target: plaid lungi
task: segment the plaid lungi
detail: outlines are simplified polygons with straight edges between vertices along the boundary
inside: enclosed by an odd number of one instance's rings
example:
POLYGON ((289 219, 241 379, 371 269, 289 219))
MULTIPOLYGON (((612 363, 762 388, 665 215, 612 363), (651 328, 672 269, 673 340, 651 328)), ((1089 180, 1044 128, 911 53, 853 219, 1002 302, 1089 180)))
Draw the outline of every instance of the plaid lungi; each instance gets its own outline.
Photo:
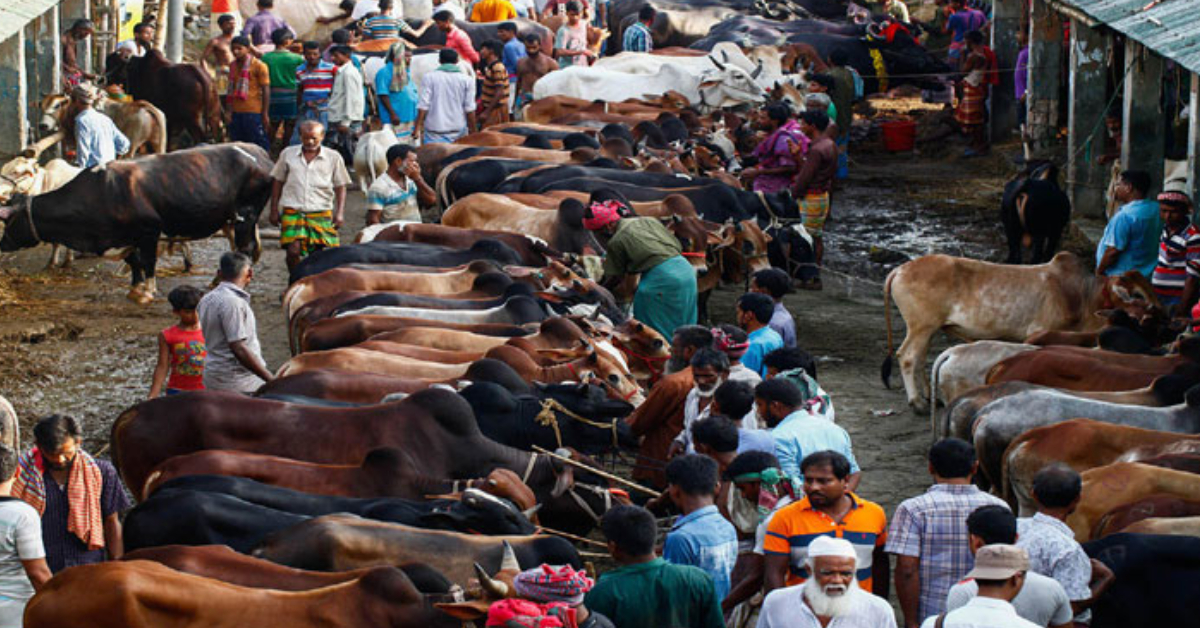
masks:
POLYGON ((815 193, 810 191, 804 198, 799 200, 798 207, 805 229, 813 236, 821 236, 830 208, 830 196, 828 192, 815 193))
POLYGON ((293 242, 300 242, 300 257, 306 256, 312 252, 325 248, 335 247, 339 246, 339 236, 332 222, 332 211, 314 212, 304 212, 291 208, 283 208, 281 216, 280 244, 284 249, 293 242))
POLYGON ((962 97, 955 113, 956 121, 963 126, 973 126, 985 124, 986 112, 987 84, 973 86, 964 81, 962 88, 962 97))

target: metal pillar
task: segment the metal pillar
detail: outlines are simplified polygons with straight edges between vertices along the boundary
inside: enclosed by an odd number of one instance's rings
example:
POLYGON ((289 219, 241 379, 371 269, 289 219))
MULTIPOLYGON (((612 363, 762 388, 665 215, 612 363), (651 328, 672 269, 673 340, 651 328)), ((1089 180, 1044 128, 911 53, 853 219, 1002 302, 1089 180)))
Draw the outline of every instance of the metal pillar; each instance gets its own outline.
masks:
POLYGON ((182 63, 184 34, 184 0, 169 0, 167 13, 169 22, 165 25, 160 22, 160 28, 167 27, 166 55, 169 60, 175 63, 182 63))
POLYGON ((1164 63, 1162 59, 1131 39, 1127 39, 1125 51, 1126 74, 1124 91, 1121 163, 1124 168, 1147 171, 1151 177, 1155 192, 1161 187, 1164 169, 1164 114, 1161 108, 1162 86, 1164 63))
POLYGON ((1194 199, 1194 207, 1198 205, 1195 201, 1200 194, 1200 74, 1192 73, 1190 87, 1188 152, 1187 167, 1187 180, 1188 192, 1194 199))
POLYGON ((1027 126, 1033 157, 1049 157, 1056 148, 1056 137, 1060 122, 1059 118, 1062 54, 1062 18, 1043 0, 1033 0, 1030 22, 1030 71, 1027 96, 1028 110, 1027 126))
POLYGON ((29 128, 25 108, 28 90, 26 83, 25 64, 25 43, 23 31, 19 30, 14 35, 0 43, 0 155, 7 156, 18 154, 25 148, 29 128))
POLYGON ((993 141, 1006 139, 1018 126, 1018 103, 1015 98, 1014 89, 1014 74, 1005 70, 1014 67, 1021 48, 1017 40, 1017 34, 1021 27, 1024 8, 1024 0, 996 0, 993 4, 993 14, 990 45, 996 55, 1001 69, 999 86, 995 86, 991 91, 991 134, 993 141))
POLYGON ((1096 157, 1103 154, 1106 134, 1104 123, 1106 101, 1105 63, 1108 38, 1099 31, 1089 28, 1078 20, 1072 20, 1071 27, 1068 120, 1068 155, 1073 158, 1068 165, 1068 192, 1071 198, 1073 212, 1077 215, 1103 216, 1105 211, 1104 193, 1107 182, 1107 168, 1097 163, 1096 157))

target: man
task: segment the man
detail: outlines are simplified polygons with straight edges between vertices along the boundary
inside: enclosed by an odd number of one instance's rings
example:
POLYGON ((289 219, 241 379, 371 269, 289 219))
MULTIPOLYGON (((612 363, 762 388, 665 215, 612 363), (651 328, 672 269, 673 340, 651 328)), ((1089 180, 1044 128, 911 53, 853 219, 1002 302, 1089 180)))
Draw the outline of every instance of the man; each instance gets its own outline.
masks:
POLYGON ((650 28, 655 19, 657 12, 651 5, 647 4, 639 8, 637 21, 628 27, 623 35, 622 48, 623 52, 637 52, 650 53, 653 49, 653 37, 650 28))
POLYGON ((231 140, 257 144, 269 153, 271 148, 267 135, 267 129, 271 128, 269 116, 270 98, 270 79, 268 66, 251 54, 249 39, 243 35, 233 38, 231 45, 234 61, 229 67, 230 79, 227 126, 231 140))
POLYGON ((764 358, 764 364, 767 369, 767 378, 773 378, 781 373, 801 368, 806 374, 815 379, 817 375, 816 362, 809 353, 798 347, 788 348, 784 347, 771 352, 764 358))
MULTIPOLYGON (((328 108, 336 71, 336 66, 321 59, 320 45, 314 41, 306 41, 303 45, 304 64, 297 68, 296 75, 297 98, 300 104, 297 122, 316 121, 324 128, 328 123, 328 108)), ((299 133, 297 132, 291 137, 290 144, 294 145, 299 143, 299 133)))
POLYGON ((884 14, 890 17, 906 24, 911 23, 909 11, 905 3, 900 0, 883 0, 882 5, 884 14))
MULTIPOLYGON (((774 455, 774 442, 769 432, 762 430, 750 430, 740 427, 737 421, 718 413, 714 413, 699 420, 692 427, 692 443, 696 453, 709 457, 717 462, 722 473, 737 456, 748 451, 758 451, 774 455)), ((747 386, 740 382, 726 382, 731 387, 748 390, 747 386)))
POLYGON ((478 118, 481 130, 489 126, 509 122, 509 84, 508 71, 501 58, 504 52, 504 46, 497 40, 488 40, 482 44, 480 52, 483 66, 483 82, 480 98, 478 118))
POLYGON ((927 618, 920 628, 1035 628, 1037 625, 1018 616, 1011 602, 1023 587, 1026 573, 1030 565, 1029 557, 1021 547, 997 544, 980 547, 975 557, 975 566, 967 576, 974 579, 978 587, 978 595, 965 605, 944 615, 927 618))
POLYGON ((254 277, 250 258, 239 252, 226 252, 219 260, 218 276, 222 283, 201 298, 197 310, 206 343, 207 353, 203 377, 204 388, 210 390, 226 390, 251 393, 273 378, 262 357, 256 327, 256 318, 249 302, 250 296, 246 288, 254 277))
POLYGON ((1154 278, 1159 252, 1159 238, 1164 232, 1161 222, 1159 203, 1147 198, 1151 184, 1151 178, 1148 173, 1138 170, 1127 170, 1120 173, 1118 183, 1115 189, 1115 197, 1120 204, 1120 209, 1108 222, 1097 248, 1096 274, 1102 276, 1120 276, 1131 270, 1137 271, 1147 278, 1154 278))
MULTIPOLYGON (((763 380, 759 373, 751 370, 742 363, 742 359, 749 348, 749 336, 742 328, 729 324, 722 324, 713 330, 715 348, 725 353, 729 360, 729 368, 728 381, 736 381, 748 384, 751 389, 763 380)), ((756 425, 750 425, 753 429, 756 425)))
POLYGON ((352 161, 355 150, 355 141, 363 123, 365 105, 362 73, 351 63, 352 51, 349 46, 340 45, 335 47, 331 52, 336 71, 329 101, 328 119, 335 132, 333 144, 342 154, 343 162, 352 161))
POLYGON ((713 397, 710 416, 725 416, 737 430, 737 454, 752 450, 758 450, 774 454, 775 448, 774 439, 770 431, 759 426, 756 415, 754 387, 746 382, 730 379, 718 387, 713 397))
POLYGON ((944 33, 952 34, 948 57, 952 66, 957 66, 963 55, 963 51, 967 47, 966 38, 967 33, 984 29, 988 21, 986 16, 983 12, 965 6, 965 0, 949 0, 950 11, 943 29, 944 33))
MULTIPOLYGON (((470 38, 462 29, 455 26, 453 14, 447 10, 439 10, 433 17, 436 27, 445 34, 445 49, 455 50, 458 56, 466 60, 473 66, 479 64, 480 58, 472 45, 470 38)), ((446 62, 439 59, 440 63, 445 64, 446 62)), ((457 63, 457 58, 456 60, 450 63, 457 63)))
POLYGON ((694 385, 688 393, 684 403, 684 423, 682 431, 675 437, 667 456, 671 458, 683 453, 695 453, 692 441, 692 426, 701 419, 708 416, 715 392, 719 386, 723 384, 728 374, 729 361, 724 353, 713 348, 703 348, 695 352, 690 363, 694 385))
POLYGON ((896 508, 888 533, 887 552, 896 555, 895 586, 906 627, 915 628, 926 618, 944 612, 947 593, 952 585, 963 577, 974 566, 966 522, 969 515, 981 507, 991 505, 1007 508, 1001 499, 981 491, 971 482, 978 466, 974 446, 957 438, 945 438, 934 444, 928 454, 928 469, 935 483, 925 494, 905 500, 896 508))
POLYGON ((136 48, 134 56, 142 57, 154 48, 154 43, 156 28, 154 24, 150 22, 139 22, 133 26, 133 38, 130 40, 125 40, 134 44, 136 48))
POLYGON ((50 571, 57 573, 68 567, 119 559, 124 553, 120 513, 131 506, 112 464, 105 460, 97 460, 81 449, 81 432, 77 421, 70 416, 50 415, 34 425, 34 447, 20 457, 17 476, 12 487, 12 496, 25 501, 41 514, 41 535, 50 571))
MULTIPOLYGON (((1047 466, 1034 475, 1033 496, 1037 512, 1033 517, 1018 519, 1018 534, 1017 545, 1028 552, 1029 570, 1052 578, 1061 584, 1069 597, 1078 623, 1090 623, 1090 608, 1114 581, 1113 573, 1100 561, 1088 557, 1065 521, 1078 505, 1082 489, 1081 477, 1076 471, 1060 463, 1047 466)), ((977 553, 976 566, 979 560, 977 553)))
POLYGON ((287 142, 293 134, 298 110, 298 86, 297 71, 305 62, 305 58, 288 49, 294 39, 290 29, 280 28, 273 32, 271 36, 276 49, 263 55, 261 61, 267 65, 270 84, 270 103, 268 111, 268 117, 271 123, 268 132, 269 141, 273 144, 278 136, 281 126, 283 142, 287 142))
POLYGON ((474 78, 463 74, 458 66, 459 54, 449 47, 439 51, 439 65, 436 70, 425 75, 419 89, 418 112, 414 133, 418 141, 425 143, 452 143, 477 128, 474 78))
POLYGON ((518 28, 514 22, 504 22, 497 27, 498 38, 503 44, 503 51, 501 57, 509 76, 511 87, 515 88, 517 79, 519 62, 527 56, 525 45, 518 36, 518 28))
MULTIPOLYGON (((853 104, 856 95, 855 80, 851 70, 844 64, 835 64, 832 53, 829 58, 830 67, 825 73, 832 79, 833 85, 828 94, 836 110, 835 123, 838 131, 835 138, 837 149, 837 163, 836 178, 843 179, 848 175, 848 139, 853 120, 853 104)), ((897 2, 892 5, 903 7, 902 3, 897 2)), ((907 8, 903 12, 907 17, 907 8)), ((908 19, 902 20, 907 23, 908 19)))
POLYGON ((963 152, 964 157, 983 156, 989 151, 990 145, 987 127, 987 103, 990 84, 994 71, 981 33, 977 30, 972 30, 965 38, 966 46, 961 66, 963 76, 960 83, 961 98, 954 116, 968 139, 968 148, 963 152))
POLYGON ((251 47, 256 57, 272 50, 272 43, 271 36, 274 31, 280 28, 287 28, 296 34, 284 20, 273 13, 274 0, 257 0, 256 5, 260 12, 246 20, 241 34, 249 38, 251 42, 251 47))
POLYGON ((1166 184, 1162 193, 1157 196, 1163 228, 1157 263, 1152 281, 1155 292, 1162 304, 1173 311, 1175 315, 1187 317, 1198 300, 1197 279, 1200 275, 1200 229, 1191 223, 1192 203, 1182 181, 1173 181, 1166 184))
POLYGON ((585 66, 590 65, 595 56, 588 46, 588 24, 581 19, 581 11, 579 3, 575 0, 566 3, 566 22, 560 26, 556 34, 554 44, 554 55, 557 59, 560 68, 565 68, 577 65, 585 66))
POLYGON ((227 106, 225 100, 229 93, 230 81, 230 66, 234 60, 234 55, 232 51, 233 34, 236 26, 236 21, 232 15, 222 15, 218 20, 219 34, 210 39, 202 53, 201 60, 202 68, 213 73, 214 77, 214 85, 223 106, 227 106))
POLYGON ((820 267, 823 262, 823 231, 831 210, 830 192, 837 172, 838 148, 826 132, 830 125, 830 119, 823 111, 810 111, 802 112, 800 125, 802 132, 814 138, 804 158, 803 163, 793 183, 793 195, 798 199, 799 209, 805 228, 812 237, 815 267, 810 274, 798 284, 803 289, 821 290, 820 267))
POLYGON ((18 453, 6 445, 0 443, 0 481, 0 555, 3 559, 0 563, 0 619, 0 627, 13 628, 22 626, 23 613, 28 600, 52 577, 42 539, 40 515, 30 504, 11 496, 18 469, 18 453))
POLYGON ((796 150, 798 146, 800 158, 806 152, 809 140, 800 130, 799 126, 791 117, 789 106, 784 101, 768 105, 759 117, 759 127, 768 133, 765 138, 755 146, 752 155, 757 158, 757 165, 743 170, 740 176, 743 181, 750 184, 755 192, 770 193, 778 192, 786 188, 797 171, 796 150))
POLYGON ((392 14, 393 0, 379 0, 378 7, 379 14, 364 20, 362 25, 363 39, 370 40, 394 39, 399 38, 401 34, 410 30, 406 22, 392 14))
POLYGON ((747 331, 749 346, 742 358, 742 363, 749 369, 765 377, 766 371, 762 361, 765 355, 784 346, 782 337, 767 325, 774 314, 774 303, 770 297, 759 293, 749 292, 740 297, 736 306, 736 316, 737 324, 747 331))
POLYGON ((682 514, 675 522, 666 537, 663 548, 663 558, 671 564, 696 566, 712 576, 717 599, 723 599, 730 591, 730 575, 737 559, 738 547, 737 535, 733 526, 723 518, 714 502, 719 480, 717 463, 708 457, 692 454, 687 454, 674 459, 665 467, 668 484, 667 495, 682 514))
POLYGON ((847 482, 850 490, 856 490, 860 479, 860 470, 853 454, 850 438, 845 430, 831 421, 812 413, 804 404, 801 390, 788 378, 779 377, 766 380, 755 388, 755 406, 775 440, 775 453, 785 473, 797 482, 804 481, 800 463, 815 452, 834 451, 846 460, 850 469, 847 482))
POLYGON ((471 12, 470 22, 489 23, 500 22, 517 18, 517 11, 513 4, 510 0, 479 0, 474 6, 471 12))
POLYGON ((860 557, 869 557, 858 564, 855 578, 861 588, 884 598, 888 596, 889 559, 883 550, 886 539, 886 517, 881 507, 852 493, 847 482, 851 469, 850 463, 844 455, 831 451, 821 451, 807 456, 801 464, 805 498, 776 512, 768 525, 764 548, 766 553, 765 588, 767 592, 786 586, 801 584, 811 576, 807 563, 808 545, 821 536, 833 536, 850 540, 860 557))
POLYGON ((783 341, 783 346, 787 348, 797 347, 795 323, 792 316, 783 303, 783 297, 791 291, 792 285, 791 279, 784 270, 776 268, 768 268, 756 272, 752 277, 750 288, 752 292, 769 295, 774 303, 774 311, 768 326, 778 334, 783 341))
POLYGON ((322 146, 324 128, 320 123, 309 120, 300 124, 301 145, 283 149, 271 173, 274 180, 271 199, 270 224, 281 226, 280 243, 287 253, 286 258, 289 271, 304 257, 314 251, 340 245, 337 230, 343 224, 346 189, 350 179, 342 158, 335 150, 322 146))
POLYGON ((584 570, 574 570, 568 565, 557 567, 543 564, 538 567, 520 572, 513 578, 513 589, 519 597, 542 604, 561 603, 574 610, 577 628, 614 628, 612 621, 602 614, 590 610, 584 603, 585 594, 593 588, 595 583, 584 570))
POLYGON ((667 365, 668 374, 658 381, 650 390, 645 401, 628 417, 627 422, 634 437, 642 439, 637 453, 642 462, 634 467, 632 475, 635 480, 657 487, 663 487, 666 481, 662 466, 666 461, 669 448, 675 436, 682 430, 685 399, 695 383, 689 362, 697 351, 712 345, 712 332, 707 328, 695 325, 678 327, 672 337, 670 352, 671 357, 667 365))
POLYGON ((758 628, 820 628, 845 625, 860 628, 895 628, 896 624, 894 614, 887 600, 858 588, 854 583, 858 562, 855 547, 845 539, 822 536, 810 543, 806 564, 813 577, 799 586, 774 590, 765 598, 758 628))
POLYGON ((633 213, 625 204, 615 200, 593 202, 584 213, 583 226, 597 235, 605 248, 602 284, 611 291, 630 274, 641 274, 634 298, 632 316, 656 330, 665 337, 672 337, 676 328, 696 323, 698 295, 695 269, 683 258, 680 243, 657 218, 647 217, 621 218, 633 213))
POLYGON ((734 571, 733 585, 730 592, 722 601, 722 612, 731 613, 729 626, 752 626, 763 599, 765 540, 768 523, 774 514, 794 501, 796 497, 791 481, 779 468, 778 460, 771 453, 760 451, 750 451, 736 455, 722 470, 723 477, 730 485, 725 513, 738 530, 749 535, 748 542, 740 545, 738 563, 734 571))
POLYGON ((388 148, 386 155, 388 170, 371 184, 367 194, 367 207, 366 226, 395 221, 421 222, 420 205, 430 206, 436 204, 436 195, 433 189, 428 186, 422 178, 416 152, 410 145, 398 144, 388 148))
POLYGON ((601 575, 596 585, 585 597, 587 607, 610 618, 615 625, 624 628, 661 628, 665 627, 724 628, 724 622, 711 577, 699 568, 686 565, 673 565, 655 555, 656 522, 651 512, 636 506, 616 506, 603 515, 600 526, 605 536, 610 554, 619 567, 601 575))
MULTIPOLYGON (((1067 594, 1059 583, 1052 579, 1032 571, 1025 571, 1023 585, 1011 602, 1017 615, 1041 627, 1071 628, 1073 614, 1067 594)), ((978 508, 968 516, 966 524, 969 534, 969 543, 972 555, 976 554, 982 547, 997 544, 1014 545, 1017 539, 1017 525, 1016 518, 1006 505, 991 505, 978 508)), ((944 606, 947 612, 962 607, 979 594, 979 587, 975 579, 967 578, 951 587, 944 606)))
POLYGON ((71 102, 67 111, 68 118, 73 117, 76 148, 76 165, 84 169, 105 165, 130 150, 130 143, 126 136, 117 128, 111 118, 95 110, 92 105, 97 95, 86 85, 76 85, 71 92, 71 102))
POLYGON ((98 76, 84 71, 78 62, 78 44, 84 42, 91 37, 94 32, 94 24, 89 20, 85 18, 76 20, 68 30, 61 36, 61 66, 63 86, 64 91, 69 91, 85 80, 94 82, 98 76))
POLYGON ((520 111, 523 106, 533 101, 532 91, 534 86, 539 79, 550 72, 558 69, 558 64, 547 54, 542 51, 540 37, 536 34, 531 33, 524 38, 526 58, 520 60, 517 65, 517 97, 514 104, 514 111, 520 111))

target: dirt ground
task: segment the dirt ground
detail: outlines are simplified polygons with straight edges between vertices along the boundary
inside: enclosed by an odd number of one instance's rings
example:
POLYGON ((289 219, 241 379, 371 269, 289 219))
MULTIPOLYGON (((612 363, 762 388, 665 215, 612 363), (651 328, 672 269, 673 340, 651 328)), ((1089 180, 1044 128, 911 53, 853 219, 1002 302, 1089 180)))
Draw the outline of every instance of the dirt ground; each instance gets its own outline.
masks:
MULTIPOLYGON (((878 370, 886 350, 880 283, 889 270, 909 258, 936 251, 998 260, 1003 238, 997 218, 1000 188, 1012 169, 1002 151, 989 158, 963 162, 951 153, 934 157, 883 154, 870 142, 854 149, 851 176, 835 199, 829 228, 825 291, 792 294, 785 302, 796 317, 800 344, 819 358, 819 380, 834 399, 839 423, 848 429, 865 476, 860 492, 891 512, 899 501, 922 491, 929 484, 923 457, 930 440, 928 419, 909 412, 897 377, 894 390, 883 388, 878 370)), ((0 257, 0 392, 16 405, 27 441, 31 423, 50 413, 74 414, 85 425, 87 449, 95 452, 106 447, 110 423, 123 410, 146 397, 156 356, 156 333, 174 322, 164 297, 146 308, 125 300, 128 278, 117 274, 123 264, 94 258, 77 260, 70 270, 42 270, 49 256, 48 246, 0 257)), ((286 266, 275 240, 264 239, 265 251, 250 289, 265 357, 273 369, 288 358, 285 326, 278 299, 286 283, 286 266)), ((183 282, 204 287, 212 278, 216 260, 228 245, 216 239, 192 245, 197 268, 193 275, 180 275, 181 258, 170 256, 160 264, 162 295, 183 282)), ((715 322, 729 321, 740 288, 726 287, 714 296, 709 308, 715 322)), ((352 192, 343 239, 351 239, 363 222, 362 195, 352 192)), ((902 324, 896 316, 896 342, 902 338, 902 324)))

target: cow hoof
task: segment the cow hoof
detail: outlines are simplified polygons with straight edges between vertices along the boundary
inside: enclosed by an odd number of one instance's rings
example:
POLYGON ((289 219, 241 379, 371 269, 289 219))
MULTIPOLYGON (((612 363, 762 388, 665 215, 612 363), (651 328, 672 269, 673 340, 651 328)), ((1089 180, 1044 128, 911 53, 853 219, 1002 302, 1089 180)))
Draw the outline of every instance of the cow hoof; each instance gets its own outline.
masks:
POLYGON ((928 402, 924 400, 912 400, 909 404, 914 414, 923 415, 930 415, 930 406, 928 402))

